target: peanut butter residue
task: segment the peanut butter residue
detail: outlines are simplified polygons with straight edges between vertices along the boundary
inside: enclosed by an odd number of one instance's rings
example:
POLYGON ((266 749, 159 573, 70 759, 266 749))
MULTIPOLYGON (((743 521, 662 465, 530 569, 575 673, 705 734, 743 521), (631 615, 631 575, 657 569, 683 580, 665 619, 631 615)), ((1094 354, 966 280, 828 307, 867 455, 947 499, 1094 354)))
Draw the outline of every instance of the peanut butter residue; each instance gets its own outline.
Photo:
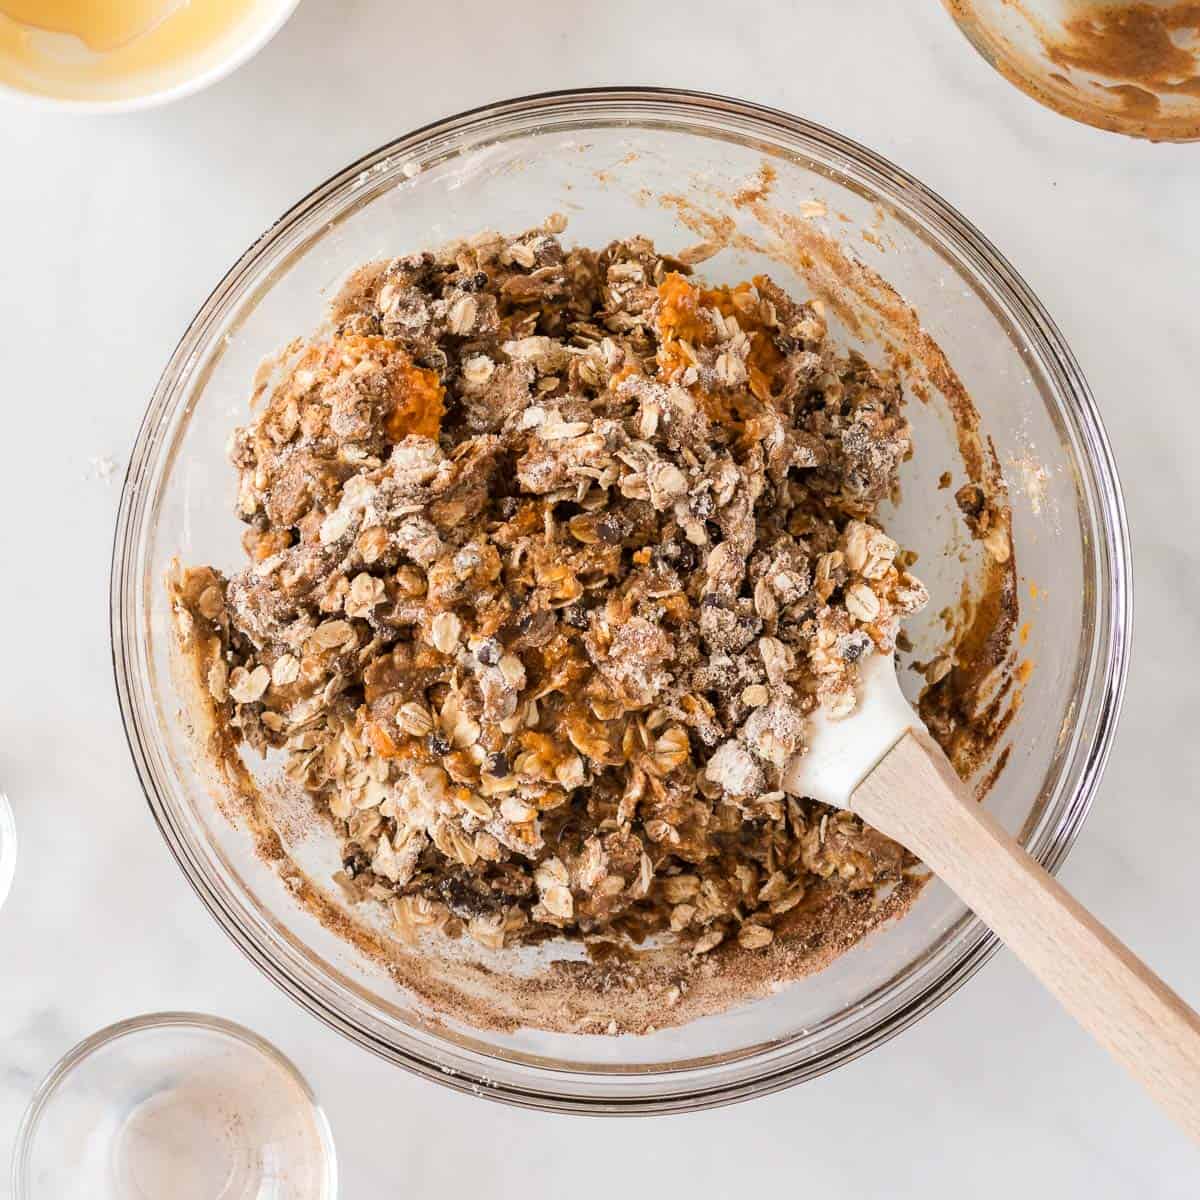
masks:
POLYGON ((1200 29, 1200 4, 1187 3, 1171 7, 1161 7, 1149 4, 1113 5, 1089 9, 1066 23, 1067 40, 1047 45, 1048 53, 1057 64, 1093 71, 1108 77, 1154 85, 1172 86, 1172 82, 1193 76, 1197 66, 1195 54, 1172 40, 1172 34, 1183 29, 1200 29))
POLYGON ((1119 93, 1129 111, 1141 116, 1159 112, 1161 95, 1175 93, 1200 97, 1200 41, 1193 48, 1179 43, 1175 36, 1186 30, 1200 36, 1200 3, 1185 3, 1165 8, 1146 3, 1129 5, 1106 5, 1087 9, 1066 22, 1061 39, 1041 31, 1047 55, 1056 65, 1088 72, 1119 82, 1109 90, 1119 93))
POLYGON ((1019 0, 1009 0, 1000 12, 979 11, 972 0, 943 0, 949 10, 994 67, 1033 98, 1067 116, 1112 131, 1155 140, 1189 141, 1200 137, 1200 5, 1193 0, 1172 4, 1136 3, 1076 4, 1062 23, 1048 21, 1019 0), (1034 36, 1035 51, 1023 51, 1023 40, 1011 26, 1017 16, 1034 36))

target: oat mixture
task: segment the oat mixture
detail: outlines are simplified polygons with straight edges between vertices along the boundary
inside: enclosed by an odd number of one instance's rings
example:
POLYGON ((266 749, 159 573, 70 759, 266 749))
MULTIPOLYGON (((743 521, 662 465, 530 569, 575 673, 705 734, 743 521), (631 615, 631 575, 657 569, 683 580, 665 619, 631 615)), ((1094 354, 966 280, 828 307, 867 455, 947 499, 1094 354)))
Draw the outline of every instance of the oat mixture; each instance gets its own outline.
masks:
POLYGON ((597 250, 562 246, 558 218, 513 239, 493 234, 360 269, 335 305, 332 333, 295 349, 231 444, 248 565, 230 578, 210 567, 176 567, 170 581, 182 645, 205 677, 221 725, 238 744, 285 753, 288 772, 335 821, 345 846, 340 883, 357 899, 385 902, 406 939, 431 926, 494 948, 555 936, 634 942, 665 933, 700 955, 729 940, 759 950, 814 885, 857 893, 896 881, 911 857, 851 815, 784 792, 781 782, 817 705, 839 715, 852 710, 857 661, 892 649, 901 620, 928 600, 905 555, 874 521, 911 447, 899 381, 830 341, 819 305, 797 302, 764 276, 734 287, 708 287, 691 274, 705 250, 666 257, 640 236, 597 250))

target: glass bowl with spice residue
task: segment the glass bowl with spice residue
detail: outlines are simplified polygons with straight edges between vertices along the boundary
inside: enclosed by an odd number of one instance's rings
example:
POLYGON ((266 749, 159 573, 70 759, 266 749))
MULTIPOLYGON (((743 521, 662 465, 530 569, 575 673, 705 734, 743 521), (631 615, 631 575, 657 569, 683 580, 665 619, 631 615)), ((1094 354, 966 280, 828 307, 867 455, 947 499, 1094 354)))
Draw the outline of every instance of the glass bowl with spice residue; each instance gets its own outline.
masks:
POLYGON ((924 712, 934 723, 953 710, 962 720, 954 750, 988 808, 1052 871, 1064 858, 1093 799, 1114 730, 1125 673, 1130 615, 1128 541, 1115 468, 1086 382, 1051 318, 997 250, 959 214, 902 170, 829 130, 780 112, 719 96, 655 89, 561 92, 505 102, 448 119, 400 138, 346 168, 298 203, 236 262, 193 320, 157 386, 131 458, 116 533, 112 579, 112 633, 118 693, 131 751, 154 817, 187 879, 235 943, 292 998, 351 1039, 401 1066, 462 1091, 528 1107, 607 1114, 688 1111, 765 1093, 819 1075, 877 1045, 935 1007, 988 959, 997 941, 936 879, 912 888, 904 906, 874 896, 857 924, 808 932, 776 975, 729 945, 683 991, 650 972, 639 991, 640 950, 590 962, 577 942, 497 950, 427 937, 413 948, 391 934, 382 906, 350 903, 330 878, 340 865, 338 838, 283 784, 278 760, 220 755, 180 684, 165 577, 173 559, 230 566, 241 560, 226 445, 262 361, 299 335, 320 328, 327 302, 357 265, 490 229, 519 232, 557 211, 570 219, 564 242, 594 246, 642 232, 668 252, 708 241, 702 274, 721 284, 767 273, 792 294, 821 299, 837 339, 898 370, 907 386, 915 451, 882 524, 911 551, 934 600, 909 626, 903 685, 914 699, 933 677, 924 712), (1000 531, 969 527, 988 496, 1006 512, 1000 531))
POLYGON ((942 0, 949 12, 973 46, 991 66, 1037 101, 1073 119, 1104 129, 1156 141, 1186 142, 1200 139, 1200 5, 1192 0, 942 0))

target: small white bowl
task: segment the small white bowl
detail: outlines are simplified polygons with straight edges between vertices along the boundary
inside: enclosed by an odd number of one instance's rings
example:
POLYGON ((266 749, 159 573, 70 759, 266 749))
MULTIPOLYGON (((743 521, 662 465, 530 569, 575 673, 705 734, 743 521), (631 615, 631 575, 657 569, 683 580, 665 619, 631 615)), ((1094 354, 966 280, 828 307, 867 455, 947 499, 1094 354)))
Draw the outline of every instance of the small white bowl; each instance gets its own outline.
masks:
POLYGON ((220 80, 254 56, 281 29, 298 5, 300 0, 249 0, 229 21, 180 51, 157 53, 171 37, 167 26, 187 14, 177 13, 129 45, 101 56, 81 51, 67 61, 60 59, 40 70, 25 57, 16 55, 9 43, 14 23, 0 15, 0 96, 28 102, 36 106, 85 113, 125 112, 158 106, 196 92, 220 80))

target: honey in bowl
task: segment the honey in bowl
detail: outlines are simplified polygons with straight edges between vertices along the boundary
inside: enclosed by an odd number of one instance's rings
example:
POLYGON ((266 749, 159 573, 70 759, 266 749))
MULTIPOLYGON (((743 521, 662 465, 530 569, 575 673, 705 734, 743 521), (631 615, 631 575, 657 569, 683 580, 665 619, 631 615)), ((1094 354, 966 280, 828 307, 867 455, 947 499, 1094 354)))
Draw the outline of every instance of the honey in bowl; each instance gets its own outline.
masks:
POLYGON ((217 68, 289 5, 282 0, 0 0, 0 82, 21 91, 75 101, 123 102, 165 92, 217 68))

